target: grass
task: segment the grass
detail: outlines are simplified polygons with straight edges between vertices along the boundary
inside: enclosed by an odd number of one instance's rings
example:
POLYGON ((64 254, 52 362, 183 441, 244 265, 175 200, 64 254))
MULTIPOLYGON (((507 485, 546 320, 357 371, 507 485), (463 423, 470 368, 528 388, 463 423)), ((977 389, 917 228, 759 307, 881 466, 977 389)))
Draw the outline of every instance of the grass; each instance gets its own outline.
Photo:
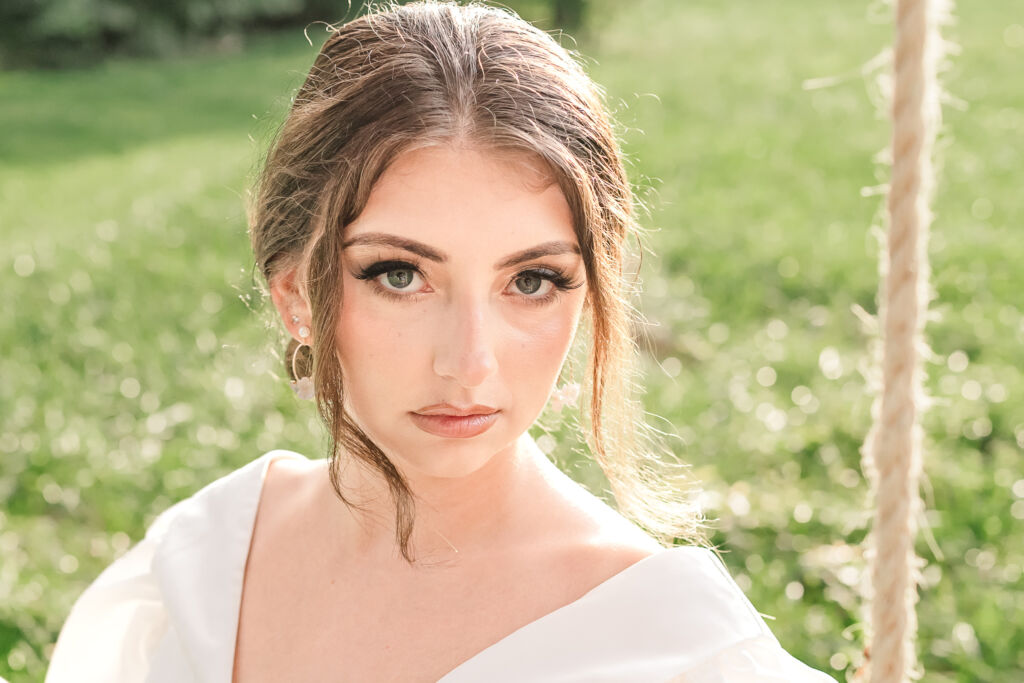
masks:
MULTIPOLYGON (((673 425, 678 452, 704 483, 706 503, 731 571, 788 651, 841 680, 861 662, 864 561, 860 546, 870 528, 868 489, 858 453, 871 422, 870 335, 853 310, 877 313, 878 243, 872 226, 882 225, 882 197, 860 192, 884 184, 888 172, 874 157, 887 145, 888 125, 874 103, 877 74, 859 72, 891 39, 887 15, 858 3, 663 1, 619 3, 600 1, 578 46, 619 119, 632 177, 648 207, 652 254, 645 257, 643 311, 653 323, 645 407, 673 425), (837 76, 829 88, 803 89, 803 82, 837 76)), ((0 73, 0 266, 6 291, 0 309, 0 674, 13 682, 41 680, 53 641, 76 596, 170 504, 273 447, 320 454, 323 443, 312 411, 295 401, 280 372, 279 344, 252 286, 242 198, 260 153, 316 53, 299 31, 253 40, 242 55, 200 55, 172 62, 115 62, 84 71, 0 73)), ((927 393, 937 402, 925 415, 925 518, 915 551, 924 559, 918 650, 928 681, 1024 680, 1024 465, 1024 359, 1022 198, 1014 172, 1021 167, 1024 91, 1015 75, 1024 49, 1024 30, 1003 3, 963 3, 946 35, 962 46, 942 80, 962 105, 946 107, 930 254, 936 298, 926 333, 935 357, 925 365, 927 393)))

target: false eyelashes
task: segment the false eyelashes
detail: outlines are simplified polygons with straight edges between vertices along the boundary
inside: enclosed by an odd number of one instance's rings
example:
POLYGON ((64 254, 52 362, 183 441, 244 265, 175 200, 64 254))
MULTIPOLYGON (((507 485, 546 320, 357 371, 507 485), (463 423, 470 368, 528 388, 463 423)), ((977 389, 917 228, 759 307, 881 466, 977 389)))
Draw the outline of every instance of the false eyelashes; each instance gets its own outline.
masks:
MULTIPOLYGON (((512 283, 523 277, 536 277, 552 283, 552 289, 548 294, 541 296, 530 296, 519 292, 518 296, 526 302, 539 305, 552 302, 563 292, 578 288, 583 285, 583 281, 575 281, 566 273, 557 268, 547 267, 534 267, 521 270, 512 279, 512 283)), ((357 270, 352 274, 356 279, 368 281, 373 285, 376 291, 386 297, 396 300, 410 299, 416 294, 403 294, 396 290, 386 288, 378 280, 379 276, 394 271, 407 270, 423 276, 419 264, 398 260, 380 260, 357 270)))

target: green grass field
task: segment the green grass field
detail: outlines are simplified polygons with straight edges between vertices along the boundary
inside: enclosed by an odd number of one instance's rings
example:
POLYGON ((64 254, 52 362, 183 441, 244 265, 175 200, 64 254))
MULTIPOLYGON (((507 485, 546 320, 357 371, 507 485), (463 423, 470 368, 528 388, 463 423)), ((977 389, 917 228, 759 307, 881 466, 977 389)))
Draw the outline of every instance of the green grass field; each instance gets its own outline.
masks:
MULTIPOLYGON (((891 24, 881 2, 594 1, 591 27, 577 45, 619 119, 634 182, 649 210, 652 255, 644 256, 644 312, 654 324, 644 400, 655 425, 678 433, 677 451, 704 483, 708 509, 731 571, 789 652, 842 681, 861 662, 864 561, 859 545, 870 528, 870 502, 858 451, 870 425, 870 334, 854 311, 877 312, 878 239, 887 168, 875 158, 887 146, 888 130, 876 77, 888 71, 865 67, 891 40, 891 24), (829 87, 803 88, 806 80, 835 77, 829 87)), ((0 348, 0 674, 14 683, 41 680, 54 639, 77 595, 169 505, 272 448, 289 448, 319 458, 325 445, 311 406, 295 400, 280 370, 281 337, 253 286, 243 208, 246 181, 316 53, 299 31, 253 40, 243 55, 200 55, 172 62, 114 62, 89 71, 0 73, 0 348)), ((961 48, 942 79, 951 95, 939 144, 940 171, 930 249, 935 293, 926 334, 935 356, 925 364, 927 392, 936 403, 924 416, 926 521, 915 550, 924 559, 918 651, 929 681, 1024 681, 1024 377, 1024 233, 1019 171, 1024 158, 1024 2, 1002 1, 960 4, 957 24, 944 30, 961 48)))

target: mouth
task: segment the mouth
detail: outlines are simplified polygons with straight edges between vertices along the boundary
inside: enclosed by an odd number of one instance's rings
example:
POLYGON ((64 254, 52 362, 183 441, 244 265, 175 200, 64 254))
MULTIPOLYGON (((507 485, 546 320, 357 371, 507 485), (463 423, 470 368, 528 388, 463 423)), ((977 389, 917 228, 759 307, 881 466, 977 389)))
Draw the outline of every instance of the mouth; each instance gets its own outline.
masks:
POLYGON ((490 428, 496 421, 500 413, 499 410, 486 406, 472 406, 460 409, 449 405, 438 405, 410 413, 410 417, 415 425, 422 430, 433 435, 448 438, 470 438, 481 434, 490 428))
POLYGON ((422 408, 414 412, 421 415, 435 415, 458 416, 488 415, 499 411, 495 408, 480 404, 476 404, 465 406, 459 406, 447 403, 441 403, 422 408))

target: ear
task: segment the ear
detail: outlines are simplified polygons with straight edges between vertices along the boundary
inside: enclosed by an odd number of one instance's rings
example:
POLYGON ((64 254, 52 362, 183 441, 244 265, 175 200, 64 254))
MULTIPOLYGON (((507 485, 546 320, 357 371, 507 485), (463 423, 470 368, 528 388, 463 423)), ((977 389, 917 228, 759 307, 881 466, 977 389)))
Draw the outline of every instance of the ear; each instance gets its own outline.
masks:
POLYGON ((286 328, 294 339, 301 343, 312 344, 311 329, 311 309, 303 291, 298 282, 298 267, 292 267, 274 274, 269 287, 272 300, 286 328), (305 328, 310 331, 304 337, 300 333, 300 328, 305 328))

